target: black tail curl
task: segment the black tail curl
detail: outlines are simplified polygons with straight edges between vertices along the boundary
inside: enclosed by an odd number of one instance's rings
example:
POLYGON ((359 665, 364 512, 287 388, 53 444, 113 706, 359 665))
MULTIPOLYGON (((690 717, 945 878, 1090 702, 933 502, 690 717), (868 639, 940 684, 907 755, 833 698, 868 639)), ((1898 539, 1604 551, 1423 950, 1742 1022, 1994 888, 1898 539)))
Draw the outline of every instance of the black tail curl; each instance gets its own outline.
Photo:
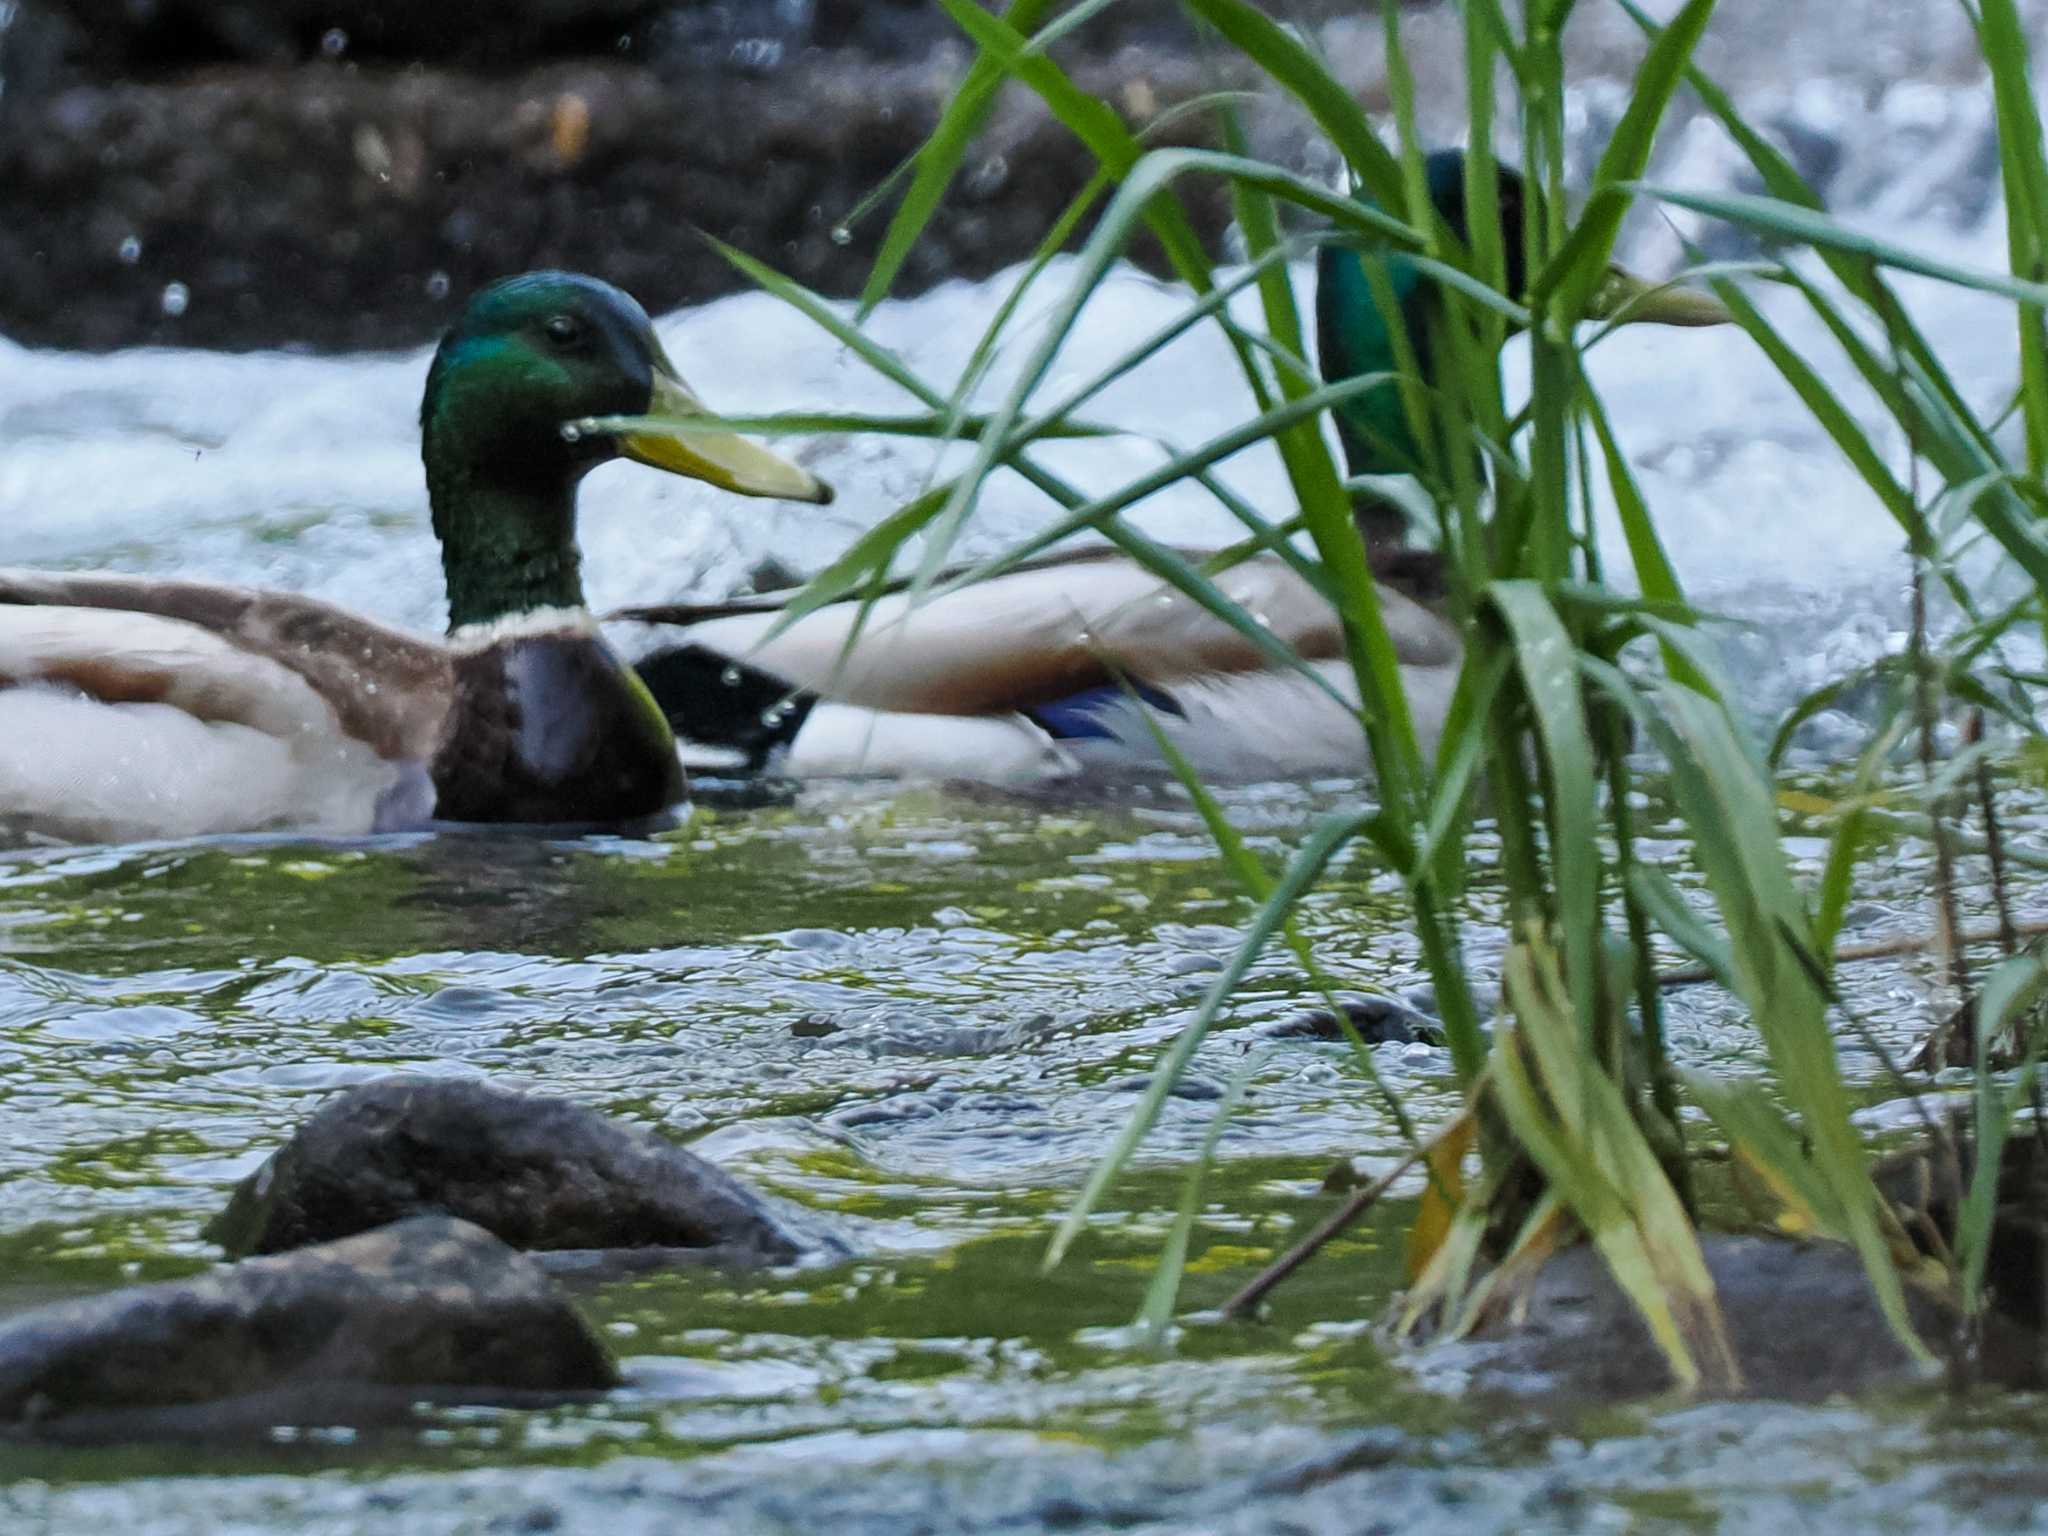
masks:
POLYGON ((773 755, 791 743, 818 700, 815 694, 796 688, 780 677, 700 645, 684 644, 656 650, 634 665, 677 737, 695 744, 732 750, 745 756, 745 773, 762 773, 773 755))

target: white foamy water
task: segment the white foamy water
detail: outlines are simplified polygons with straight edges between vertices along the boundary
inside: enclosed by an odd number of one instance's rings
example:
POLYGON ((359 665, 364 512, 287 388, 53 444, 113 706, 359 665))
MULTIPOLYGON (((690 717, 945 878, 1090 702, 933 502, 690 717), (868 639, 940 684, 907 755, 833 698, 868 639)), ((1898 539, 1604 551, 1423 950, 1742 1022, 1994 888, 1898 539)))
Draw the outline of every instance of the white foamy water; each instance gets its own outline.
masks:
MULTIPOLYGON (((401 624, 438 629, 445 611, 417 451, 417 401, 429 353, 331 357, 154 350, 92 356, 26 351, 0 340, 0 517, 6 562, 183 574, 306 590, 401 624)), ((1825 678, 1898 643, 1906 574, 1899 533, 1765 359, 1740 332, 1632 328, 1594 353, 1594 375, 1692 596, 1762 626, 1737 644, 1760 710, 1776 709, 1825 678)), ((783 445, 840 490, 830 509, 742 501, 631 465, 607 466, 585 484, 581 527, 590 595, 597 605, 726 595, 766 558, 807 574, 963 456, 922 441, 836 437, 783 445)), ((1859 73, 1746 83, 1745 101, 1827 175, 1851 221, 1944 258, 1996 268, 2004 259, 1988 89, 1974 77, 1876 80, 1866 57, 1859 73)), ((915 404, 798 315, 752 293, 677 312, 659 324, 672 355, 713 406, 737 413, 814 408, 909 409, 915 404)), ((1094 401, 1091 416, 1187 447, 1245 418, 1251 401, 1221 340, 1208 330, 1184 339, 1094 401)), ((1928 281, 1903 282, 1915 312, 1974 401, 1989 406, 2009 395, 2015 378, 2012 317, 2005 304, 1928 281)), ((948 388, 1012 281, 1004 275, 884 306, 869 329, 929 381, 948 388)), ((1173 290, 1126 270, 1100 290, 1040 398, 1053 399, 1163 323, 1181 303, 1173 290)), ((1743 186, 1741 159, 1719 129, 1697 116, 1669 131, 1651 178, 1701 189, 1743 186)), ((1044 447, 1042 457, 1088 491, 1105 491, 1159 460, 1156 446, 1136 438, 1044 447)), ((1643 210, 1632 223, 1624 253, 1654 272, 1676 265, 1682 236, 1726 255, 1740 243, 1696 217, 1643 210)), ((1007 474, 989 486, 964 550, 984 553, 1044 523, 1056 509, 1007 474)), ((1759 300, 1870 423, 1879 413, 1796 296, 1767 288, 1759 300)), ((1236 525, 1198 489, 1160 493, 1136 514, 1148 530, 1192 543, 1230 538, 1236 525)), ((1274 517, 1292 504, 1275 454, 1261 447, 1226 464, 1223 478, 1274 517)), ((1065 262, 1047 272, 1015 327, 1002 361, 1015 366, 1074 275, 1065 262)), ((1574 97, 1573 121, 1595 151, 1616 111, 1618 85, 1596 78, 1574 97)), ((1611 569, 1625 579, 1628 559, 1611 516, 1601 530, 1611 569)), ((1881 425, 1878 440, 1903 465, 1903 446, 1881 425)), ((1002 366, 981 397, 992 402, 1008 378, 1002 366)))

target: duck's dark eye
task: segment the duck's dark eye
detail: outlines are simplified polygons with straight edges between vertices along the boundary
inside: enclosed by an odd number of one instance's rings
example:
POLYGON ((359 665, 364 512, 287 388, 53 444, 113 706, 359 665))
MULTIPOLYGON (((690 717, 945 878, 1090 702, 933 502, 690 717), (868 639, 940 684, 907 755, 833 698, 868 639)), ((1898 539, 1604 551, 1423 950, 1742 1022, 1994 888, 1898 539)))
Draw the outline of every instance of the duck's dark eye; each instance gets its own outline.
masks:
POLYGON ((559 345, 572 345, 582 340, 586 332, 586 327, 580 319, 572 314, 562 313, 550 317, 545 324, 545 330, 550 339, 559 345))

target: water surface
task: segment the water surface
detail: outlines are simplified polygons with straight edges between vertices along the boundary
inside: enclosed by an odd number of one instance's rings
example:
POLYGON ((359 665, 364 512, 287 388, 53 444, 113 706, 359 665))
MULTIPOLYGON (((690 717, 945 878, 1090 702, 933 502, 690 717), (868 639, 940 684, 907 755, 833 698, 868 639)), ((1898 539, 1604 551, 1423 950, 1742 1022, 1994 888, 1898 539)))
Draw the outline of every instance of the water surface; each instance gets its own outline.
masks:
MULTIPOLYGON (((676 830, 643 839, 459 835, 339 843, 267 838, 137 847, 0 849, 0 1310, 202 1268, 217 1256, 199 1233, 229 1189, 329 1092, 390 1071, 475 1075, 572 1098, 677 1139, 844 1228, 863 1257, 838 1266, 741 1278, 693 1271, 578 1286, 631 1376, 610 1400, 543 1411, 441 1410, 375 1432, 295 1428, 252 1442, 79 1451, 0 1446, 0 1531, 183 1533, 948 1531, 2039 1530, 2039 1405, 1914 1393, 1860 1406, 1715 1406, 1577 1415, 1468 1399, 1454 1367, 1397 1368, 1370 1331, 1398 1277, 1403 1201, 1390 1203, 1281 1292, 1266 1322, 1225 1328, 1202 1316, 1325 1209, 1332 1164, 1385 1168, 1401 1137, 1346 1048, 1275 1037, 1272 1026, 1319 1000, 1288 958, 1261 959, 1067 1265, 1040 1276, 1046 1235, 1238 940, 1249 912, 1186 804, 1156 789, 1067 803, 861 786, 751 809, 704 806, 676 830), (1219 1096, 1242 1075, 1246 1093, 1202 1195, 1180 1323, 1161 1360, 1127 1327, 1219 1096)), ((302 589, 427 629, 443 620, 413 420, 425 358, 29 353, 0 341, 0 515, 8 561, 198 575, 302 589)), ((1597 377, 1693 596, 1732 615, 1730 664, 1760 717, 1901 641, 1905 568, 1896 533, 1758 355, 1734 332, 1635 332, 1596 353, 1597 377)), ((1790 56, 1760 7, 1729 4, 1708 51, 1765 119, 1828 175, 1846 216, 1952 259, 1999 264, 1988 93, 1954 63, 1955 7, 1848 5, 1790 56)), ((582 527, 595 602, 724 596, 770 561, 806 573, 944 469, 923 445, 823 438, 794 450, 842 491, 830 510, 742 504, 622 465, 591 478, 582 527)), ((669 349, 713 403, 735 410, 893 405, 869 372, 763 296, 667 316, 669 349)), ((1303 911, 1319 960, 1357 989, 1408 993, 1424 980, 1393 878, 1362 850, 1344 858, 1303 911)), ((1843 1050, 1872 1131, 1903 1131, 1914 1117, 1885 1073, 1944 1006, 1931 961, 1850 970, 1843 1050)), ((1247 405, 1220 350, 1193 337, 1098 401, 1097 413, 1185 446, 1238 421, 1247 405)), ((1005 290, 998 280, 883 307, 873 331, 934 380, 949 382, 1005 290)), ((2010 393, 2010 321, 2000 306, 1909 283, 1912 300, 1975 400, 2010 393)), ((1728 998, 1698 987, 1671 994, 1670 1036, 1681 1064, 1740 1074, 1761 1066, 1757 1039, 1728 998)), ((1160 323, 1178 301, 1128 272, 1099 297, 1053 387, 1082 378, 1160 323)), ((1906 845, 1875 861, 1849 921, 1858 941, 1923 929, 1927 858, 1906 845)), ((1240 789, 1227 803, 1273 862, 1360 785, 1240 789)), ((1452 1103, 1446 1054, 1417 1044, 1378 1048, 1373 1064, 1425 1122, 1452 1103)), ((1699 187, 1742 185, 1725 143, 1698 123, 1675 130, 1653 175, 1699 187)), ((996 481, 966 547, 994 549, 1049 515, 1019 483, 996 481)), ((1105 487, 1157 457, 1139 440, 1047 451, 1082 484, 1105 487)), ((1498 894, 1482 859, 1469 900, 1470 963, 1484 984, 1499 955, 1498 894)), ((1147 526, 1188 541, 1229 536, 1216 509, 1179 493, 1146 505, 1147 526)), ((1710 229, 1648 217, 1631 228, 1629 254, 1653 270, 1710 229)), ((1574 97, 1575 153, 1605 141, 1618 74, 1574 97)), ((1226 472, 1255 501, 1285 501, 1277 463, 1248 453, 1226 472)), ((1680 885, 1698 890, 1665 807, 1644 811, 1680 885)), ((1057 263, 1023 314, 1028 336, 1071 276, 1057 263)), ((1817 760, 1854 738, 1844 715, 1808 735, 1817 760)), ((1804 343, 1817 332, 1777 293, 1762 301, 1804 343)), ((1823 347, 1820 364, 1859 411, 1870 405, 1823 347)), ((1811 837, 1792 845, 1809 877, 1825 849, 1811 837)), ((2038 842, 2038 805, 2011 830, 2038 842)), ((1969 917, 1989 915, 1973 870, 1969 917)))

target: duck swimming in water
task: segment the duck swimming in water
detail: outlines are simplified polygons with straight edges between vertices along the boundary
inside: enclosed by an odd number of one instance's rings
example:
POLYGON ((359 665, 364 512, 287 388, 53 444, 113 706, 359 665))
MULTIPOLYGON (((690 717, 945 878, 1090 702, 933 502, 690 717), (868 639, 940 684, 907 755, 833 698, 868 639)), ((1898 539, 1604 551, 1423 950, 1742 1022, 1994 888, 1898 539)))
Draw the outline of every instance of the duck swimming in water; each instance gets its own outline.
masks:
POLYGON ((612 824, 653 816, 682 798, 685 786, 671 727, 634 672, 605 641, 584 602, 576 537, 577 485, 592 467, 621 456, 744 494, 820 503, 832 497, 824 482, 743 438, 709 432, 677 437, 563 430, 588 417, 708 415, 676 373, 638 302, 586 275, 536 271, 481 290, 441 342, 428 372, 421 409, 422 455, 450 605, 450 630, 442 640, 400 632, 317 600, 281 592, 114 574, 0 570, 0 826, 70 839, 115 840, 287 828, 350 834, 444 821, 612 824))
MULTIPOLYGON (((695 762, 801 778, 868 775, 1020 782, 1165 766, 1144 709, 1206 779, 1241 780, 1368 772, 1369 759, 1339 615, 1320 592, 1277 555, 1247 558, 1214 577, 1222 591, 1296 651, 1337 697, 1297 671, 1273 667, 1268 654, 1130 558, 1094 549, 1037 562, 921 602, 904 593, 826 605, 775 634, 788 593, 708 608, 642 607, 617 616, 653 627, 638 667, 695 762)), ((1357 516, 1424 750, 1438 738, 1464 655, 1460 634, 1440 610, 1441 570, 1429 552, 1401 547, 1406 521, 1391 501, 1365 498, 1357 516)), ((1319 368, 1329 381, 1397 370, 1401 346, 1382 313, 1369 270, 1376 265, 1396 303, 1407 346, 1427 375, 1429 278, 1403 254, 1325 245, 1316 268, 1319 368)), ((1350 399, 1336 413, 1341 443, 1352 475, 1398 475, 1415 461, 1399 390, 1391 384, 1350 399)), ((1602 294, 1602 310, 1630 319, 1694 326, 1728 318, 1716 300, 1695 291, 1654 288, 1616 267, 1602 294)), ((1464 240, 1463 155, 1443 151, 1426 162, 1433 204, 1464 240)), ((1522 182, 1503 170, 1498 201, 1510 293, 1522 291, 1522 182)))

